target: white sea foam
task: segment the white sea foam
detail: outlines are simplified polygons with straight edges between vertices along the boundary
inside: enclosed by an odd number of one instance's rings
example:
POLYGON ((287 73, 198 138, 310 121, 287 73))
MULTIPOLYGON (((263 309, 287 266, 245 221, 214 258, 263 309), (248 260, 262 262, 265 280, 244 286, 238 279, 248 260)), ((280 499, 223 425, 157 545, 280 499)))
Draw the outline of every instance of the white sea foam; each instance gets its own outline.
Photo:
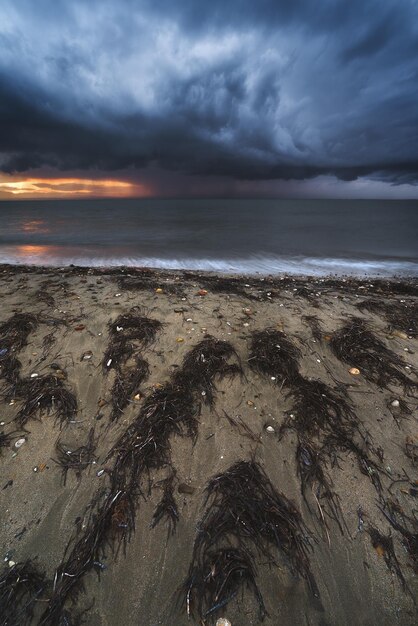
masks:
POLYGON ((117 256, 111 257, 86 254, 76 254, 66 253, 62 250, 57 254, 46 249, 41 253, 27 253, 23 256, 4 249, 0 251, 0 263, 54 266, 66 266, 70 265, 100 267, 115 267, 119 266, 208 271, 223 273, 262 274, 327 275, 331 274, 342 275, 394 276, 398 275, 407 276, 418 276, 418 262, 397 260, 377 259, 360 259, 352 260, 345 258, 287 257, 256 255, 245 258, 224 259, 208 258, 168 258, 129 256, 117 256))

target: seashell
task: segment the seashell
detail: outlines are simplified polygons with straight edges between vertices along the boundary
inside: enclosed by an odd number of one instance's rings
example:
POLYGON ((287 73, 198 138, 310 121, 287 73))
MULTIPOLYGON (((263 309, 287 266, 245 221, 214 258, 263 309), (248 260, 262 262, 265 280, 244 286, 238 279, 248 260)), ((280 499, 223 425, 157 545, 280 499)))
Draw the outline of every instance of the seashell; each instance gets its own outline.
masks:
POLYGON ((274 428, 270 425, 266 427, 266 431, 270 433, 274 433, 275 432, 274 428))
POLYGON ((357 368, 353 367, 349 369, 349 373, 352 375, 356 376, 360 374, 360 370, 357 368))
POLYGON ((18 449, 26 442, 26 439, 24 438, 20 438, 15 442, 14 447, 18 449))

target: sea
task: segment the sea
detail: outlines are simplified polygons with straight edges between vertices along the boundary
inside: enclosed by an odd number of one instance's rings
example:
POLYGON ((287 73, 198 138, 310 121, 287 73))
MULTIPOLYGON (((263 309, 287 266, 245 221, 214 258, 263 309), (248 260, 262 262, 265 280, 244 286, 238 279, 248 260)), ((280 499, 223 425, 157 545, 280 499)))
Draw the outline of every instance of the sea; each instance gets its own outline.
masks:
POLYGON ((373 200, 227 199, 178 199, 97 199, 16 201, 0 201, 0 263, 58 266, 129 266, 171 269, 185 269, 250 274, 349 275, 364 276, 418 276, 418 201, 373 200))

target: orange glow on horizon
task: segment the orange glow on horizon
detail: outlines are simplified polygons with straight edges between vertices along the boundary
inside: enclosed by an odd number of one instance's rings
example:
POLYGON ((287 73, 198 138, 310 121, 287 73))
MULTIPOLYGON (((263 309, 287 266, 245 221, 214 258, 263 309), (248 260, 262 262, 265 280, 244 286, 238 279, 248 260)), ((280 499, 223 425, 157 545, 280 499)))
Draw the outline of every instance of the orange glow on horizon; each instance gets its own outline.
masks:
POLYGON ((89 179, 73 177, 63 178, 49 178, 33 177, 22 179, 15 176, 8 176, 2 175, 0 179, 0 198, 26 197, 35 199, 39 197, 47 198, 60 197, 72 198, 81 197, 144 197, 152 195, 150 189, 144 184, 112 179, 89 179))

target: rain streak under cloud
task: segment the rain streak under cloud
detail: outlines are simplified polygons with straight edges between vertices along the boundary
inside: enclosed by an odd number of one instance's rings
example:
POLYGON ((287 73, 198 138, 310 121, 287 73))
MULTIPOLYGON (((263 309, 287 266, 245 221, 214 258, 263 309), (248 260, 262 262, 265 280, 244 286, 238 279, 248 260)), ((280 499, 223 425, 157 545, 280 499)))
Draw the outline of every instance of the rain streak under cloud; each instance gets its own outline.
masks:
POLYGON ((140 195, 190 193, 195 195, 222 192, 230 194, 320 193, 418 196, 418 3, 414 0, 325 0, 319 4, 306 0, 284 2, 239 0, 202 2, 198 0, 123 1, 3 0, 0 28, 0 197, 10 197, 25 182, 28 194, 51 190, 51 194, 140 195))

